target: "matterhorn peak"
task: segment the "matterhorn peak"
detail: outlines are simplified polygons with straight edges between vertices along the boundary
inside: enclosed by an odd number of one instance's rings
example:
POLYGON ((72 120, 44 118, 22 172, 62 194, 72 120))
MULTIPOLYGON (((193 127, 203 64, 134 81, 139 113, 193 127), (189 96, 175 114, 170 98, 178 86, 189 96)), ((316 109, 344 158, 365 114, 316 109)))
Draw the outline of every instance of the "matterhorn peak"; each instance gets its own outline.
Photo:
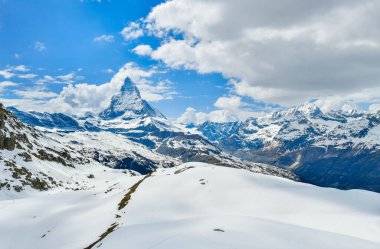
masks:
POLYGON ((124 94, 134 94, 140 98, 141 98, 140 92, 136 85, 135 85, 129 77, 127 77, 124 81, 123 85, 121 87, 121 93, 124 94))
POLYGON ((149 103, 142 99, 139 90, 129 77, 127 77, 124 82, 120 89, 120 92, 112 97, 111 102, 109 107, 99 114, 99 118, 100 117, 107 120, 116 118, 120 117, 124 119, 130 119, 140 117, 164 117, 163 115, 149 105, 149 103))

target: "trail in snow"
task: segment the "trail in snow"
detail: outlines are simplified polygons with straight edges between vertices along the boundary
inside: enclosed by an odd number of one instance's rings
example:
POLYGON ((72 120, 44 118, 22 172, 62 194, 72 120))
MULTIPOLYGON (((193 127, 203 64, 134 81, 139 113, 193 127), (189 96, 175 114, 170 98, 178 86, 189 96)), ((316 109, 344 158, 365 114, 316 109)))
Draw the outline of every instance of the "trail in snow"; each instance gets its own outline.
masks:
MULTIPOLYGON (((118 209, 119 211, 125 208, 128 204, 131 198, 133 193, 135 192, 142 182, 152 175, 154 171, 135 183, 124 196, 121 200, 118 205, 118 209)), ((99 239, 92 243, 88 246, 83 249, 90 249, 94 247, 94 246, 98 244, 110 234, 118 228, 119 224, 117 221, 115 221, 115 222, 111 224, 107 230, 99 236, 99 239)), ((118 220, 122 217, 122 214, 118 214, 117 213, 115 219, 118 220)), ((121 213, 125 214, 125 211, 121 213)))

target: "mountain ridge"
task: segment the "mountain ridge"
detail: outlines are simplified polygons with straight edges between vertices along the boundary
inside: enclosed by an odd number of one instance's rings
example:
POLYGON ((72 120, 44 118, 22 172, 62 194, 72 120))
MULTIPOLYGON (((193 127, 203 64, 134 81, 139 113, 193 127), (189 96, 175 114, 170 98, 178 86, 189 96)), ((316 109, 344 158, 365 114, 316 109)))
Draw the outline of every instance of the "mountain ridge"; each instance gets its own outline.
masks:
MULTIPOLYGON (((199 125, 189 125, 187 130, 173 124, 141 98, 138 88, 127 77, 118 94, 113 97, 107 111, 100 112, 106 115, 90 116, 79 119, 64 116, 63 120, 71 120, 72 126, 60 125, 62 132, 87 132, 87 137, 94 132, 108 132, 121 135, 130 141, 137 143, 158 154, 182 162, 196 161, 224 165, 234 165, 238 167, 246 167, 248 161, 261 164, 272 165, 274 169, 286 169, 298 176, 302 181, 320 186, 333 187, 344 189, 360 188, 380 192, 380 164, 376 161, 380 156, 380 114, 361 112, 356 110, 324 112, 312 103, 303 104, 257 118, 250 118, 242 122, 214 123, 209 121, 199 125)), ((15 114, 28 122, 34 119, 24 117, 32 114, 36 119, 50 115, 38 115, 19 111, 15 114)), ((117 157, 112 159, 118 167, 125 167, 122 160, 117 157)), ((140 173, 147 173, 152 167, 147 171, 139 166, 140 173)), ((63 117, 57 114, 53 117, 63 117)), ((43 125, 47 122, 39 122, 43 125)))
MULTIPOLYGON (((374 113, 354 111, 332 111, 324 113, 315 105, 308 103, 281 111, 275 112, 259 118, 250 118, 243 122, 237 122, 235 132, 221 136, 221 138, 209 137, 210 133, 201 125, 197 126, 198 131, 211 140, 221 149, 238 157, 255 162, 260 162, 288 169, 300 177, 302 181, 322 186, 346 189, 359 188, 380 192, 380 139, 380 113, 374 113)), ((207 127, 213 126, 217 133, 224 133, 217 128, 222 125, 208 122, 207 127)))

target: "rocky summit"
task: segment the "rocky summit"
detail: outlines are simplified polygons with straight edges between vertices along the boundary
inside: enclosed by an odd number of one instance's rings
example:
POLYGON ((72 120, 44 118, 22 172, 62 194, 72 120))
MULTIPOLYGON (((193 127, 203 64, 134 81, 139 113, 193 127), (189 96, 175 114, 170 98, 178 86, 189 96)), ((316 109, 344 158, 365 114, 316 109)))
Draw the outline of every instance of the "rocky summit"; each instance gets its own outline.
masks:
POLYGON ((120 89, 120 93, 112 97, 111 101, 110 106, 99 114, 99 117, 103 119, 108 120, 120 117, 124 119, 132 119, 138 117, 158 117, 165 118, 162 114, 149 105, 149 103, 142 99, 139 90, 129 77, 127 77, 124 82, 120 89))

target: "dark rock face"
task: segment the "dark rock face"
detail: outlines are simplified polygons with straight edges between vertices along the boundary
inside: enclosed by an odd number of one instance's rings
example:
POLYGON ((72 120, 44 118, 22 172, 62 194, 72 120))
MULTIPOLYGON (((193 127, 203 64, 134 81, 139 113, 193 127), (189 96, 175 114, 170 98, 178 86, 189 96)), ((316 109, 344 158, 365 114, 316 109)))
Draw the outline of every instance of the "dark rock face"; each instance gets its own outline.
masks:
POLYGON ((33 146, 28 140, 27 136, 24 134, 16 134, 12 131, 7 128, 5 124, 8 119, 8 125, 13 126, 10 128, 19 128, 23 125, 21 124, 16 122, 12 122, 12 119, 15 120, 15 118, 8 110, 7 111, 1 103, 0 106, 0 148, 1 150, 5 149, 6 150, 13 151, 16 147, 20 148, 20 143, 25 143, 29 147, 33 147, 33 146))
MULTIPOLYGON (((95 151, 93 155, 94 159, 99 162, 106 166, 117 169, 126 169, 133 170, 141 174, 147 174, 155 170, 158 166, 156 162, 150 159, 145 157, 142 155, 135 152, 121 156, 115 156, 111 154, 105 154, 95 151)), ((171 162, 166 162, 168 163, 162 166, 166 167, 174 167, 175 165, 171 162)))

